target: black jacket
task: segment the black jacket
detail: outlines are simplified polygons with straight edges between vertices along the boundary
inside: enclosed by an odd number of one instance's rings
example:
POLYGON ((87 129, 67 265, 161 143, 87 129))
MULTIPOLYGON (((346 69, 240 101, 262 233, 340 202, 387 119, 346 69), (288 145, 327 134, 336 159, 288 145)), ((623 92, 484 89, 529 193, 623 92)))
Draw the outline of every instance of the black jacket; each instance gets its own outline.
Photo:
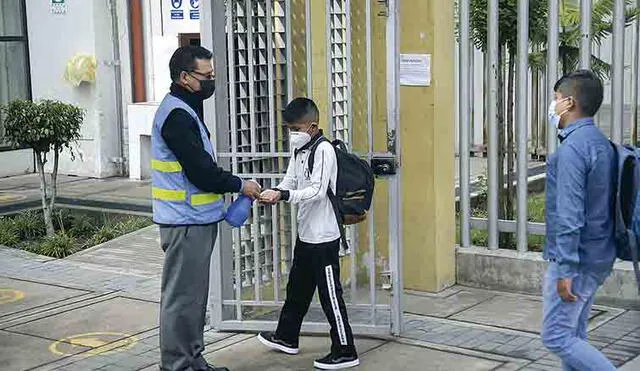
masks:
MULTIPOLYGON (((218 166, 212 157, 206 151, 200 133, 197 121, 183 109, 175 109, 168 116, 162 128, 161 135, 168 147, 174 154, 181 165, 188 180, 202 191, 221 194, 241 191, 242 180, 238 177, 218 166)), ((172 84, 170 94, 188 104, 198 115, 203 122, 202 102, 184 88, 176 84, 172 84)), ((209 130, 205 127, 208 136, 210 136, 209 130)))

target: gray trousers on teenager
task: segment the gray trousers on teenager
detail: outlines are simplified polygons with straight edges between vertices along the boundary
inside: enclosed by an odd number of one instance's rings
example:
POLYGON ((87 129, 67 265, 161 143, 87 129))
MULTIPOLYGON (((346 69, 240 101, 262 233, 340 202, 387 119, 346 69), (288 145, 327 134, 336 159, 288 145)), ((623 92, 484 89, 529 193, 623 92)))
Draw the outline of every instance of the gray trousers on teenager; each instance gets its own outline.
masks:
POLYGON ((185 371, 207 370, 207 363, 202 356, 204 345, 203 335, 209 286, 210 260, 218 231, 218 224, 195 226, 160 227, 161 246, 165 253, 165 258, 161 286, 160 333, 161 371, 185 371))

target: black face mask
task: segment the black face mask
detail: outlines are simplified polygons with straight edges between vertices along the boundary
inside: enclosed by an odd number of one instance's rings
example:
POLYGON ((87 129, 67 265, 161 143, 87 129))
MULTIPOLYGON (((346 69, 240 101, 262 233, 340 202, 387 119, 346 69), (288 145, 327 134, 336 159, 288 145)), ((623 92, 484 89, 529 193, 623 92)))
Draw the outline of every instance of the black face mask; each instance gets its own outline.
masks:
POLYGON ((201 90, 194 93, 198 98, 204 101, 205 100, 210 98, 214 94, 215 90, 215 80, 211 79, 213 80, 199 80, 201 88, 201 90))

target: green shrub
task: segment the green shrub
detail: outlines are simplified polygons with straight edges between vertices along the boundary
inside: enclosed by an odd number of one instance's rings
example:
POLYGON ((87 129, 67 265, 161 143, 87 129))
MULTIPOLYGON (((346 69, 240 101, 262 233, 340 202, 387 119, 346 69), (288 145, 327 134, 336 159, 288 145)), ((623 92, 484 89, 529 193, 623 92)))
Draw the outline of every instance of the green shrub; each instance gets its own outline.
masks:
POLYGON ((8 246, 9 247, 13 247, 19 243, 20 241, 19 235, 13 230, 9 228, 4 228, 0 225, 0 245, 8 246))
POLYGON ((122 234, 127 234, 146 227, 152 224, 150 220, 146 218, 136 217, 128 217, 118 223, 117 228, 122 234))
POLYGON ((40 243, 30 245, 27 250, 37 254, 43 255, 56 258, 63 258, 74 253, 76 250, 76 240, 67 234, 59 233, 51 237, 44 237, 40 243))
POLYGON ((119 234, 115 224, 111 223, 107 223, 98 228, 92 236, 87 240, 86 245, 88 247, 98 245, 113 239, 119 236, 119 234))
POLYGON ((32 210, 34 211, 26 211, 18 214, 12 218, 13 227, 21 240, 35 240, 42 237, 46 234, 46 228, 43 216, 41 211, 32 210))
POLYGON ((68 230, 68 234, 76 238, 81 238, 83 239, 90 238, 96 231, 98 229, 96 225, 96 220, 86 215, 78 215, 73 218, 73 222, 68 230))

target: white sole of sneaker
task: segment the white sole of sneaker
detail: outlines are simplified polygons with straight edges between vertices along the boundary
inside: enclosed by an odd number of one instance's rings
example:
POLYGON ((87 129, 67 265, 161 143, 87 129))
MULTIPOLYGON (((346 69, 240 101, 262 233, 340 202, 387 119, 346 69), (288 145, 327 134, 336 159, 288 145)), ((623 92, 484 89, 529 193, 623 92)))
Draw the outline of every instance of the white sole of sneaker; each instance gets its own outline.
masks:
POLYGON ((268 347, 282 352, 291 355, 295 355, 299 353, 299 349, 287 347, 283 345, 271 342, 264 338, 259 334, 257 337, 259 341, 263 344, 268 347))
POLYGON ((359 359, 356 359, 356 360, 339 364, 326 364, 320 363, 316 361, 314 363, 314 367, 319 369, 326 370, 336 370, 350 368, 358 366, 360 364, 359 359))

